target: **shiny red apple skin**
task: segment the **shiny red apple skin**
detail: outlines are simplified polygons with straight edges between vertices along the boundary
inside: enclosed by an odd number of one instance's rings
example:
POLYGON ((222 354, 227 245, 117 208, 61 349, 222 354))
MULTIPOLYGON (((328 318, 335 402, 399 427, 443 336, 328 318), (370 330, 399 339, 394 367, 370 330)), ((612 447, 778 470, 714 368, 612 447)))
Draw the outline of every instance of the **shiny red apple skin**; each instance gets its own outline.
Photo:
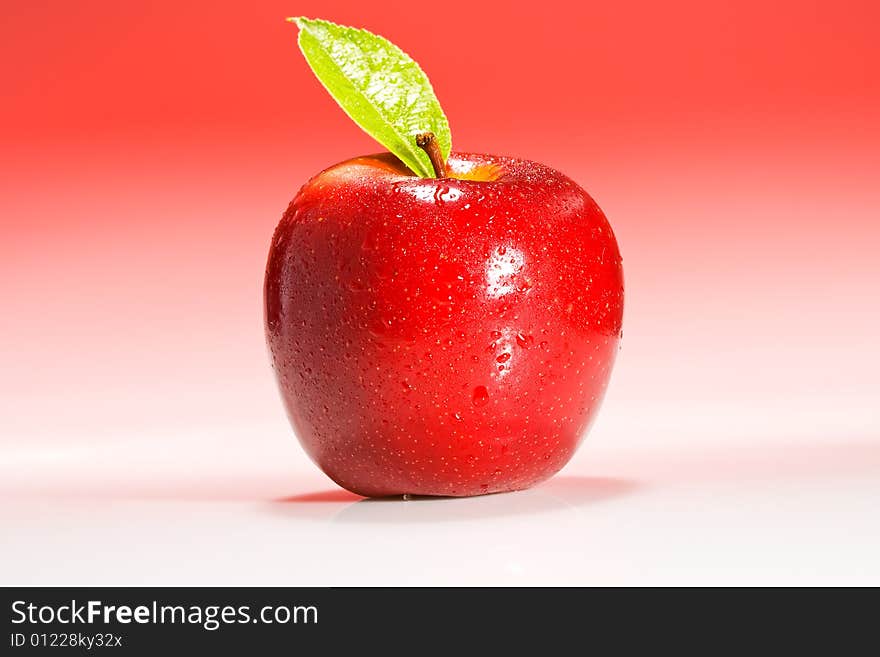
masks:
POLYGON ((599 207, 583 189, 559 172, 531 161, 454 153, 447 164, 453 178, 423 179, 414 176, 393 156, 386 154, 353 159, 329 168, 309 181, 290 204, 274 234, 265 277, 265 324, 269 350, 286 409, 297 436, 314 462, 339 485, 363 496, 419 495, 466 496, 524 489, 552 476, 569 461, 599 408, 618 348, 622 323, 623 285, 621 259, 613 231, 599 207))

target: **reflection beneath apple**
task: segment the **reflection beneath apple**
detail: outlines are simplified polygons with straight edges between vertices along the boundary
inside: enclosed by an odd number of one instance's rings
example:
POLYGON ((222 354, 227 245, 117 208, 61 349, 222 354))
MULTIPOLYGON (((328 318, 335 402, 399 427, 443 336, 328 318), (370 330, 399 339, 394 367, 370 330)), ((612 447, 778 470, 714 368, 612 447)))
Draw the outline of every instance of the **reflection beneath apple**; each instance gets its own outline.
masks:
POLYGON ((273 505, 273 511, 289 516, 338 523, 363 523, 396 524, 450 522, 562 512, 575 512, 582 507, 620 497, 632 493, 640 486, 635 482, 625 479, 559 476, 535 488, 523 491, 465 498, 440 498, 432 497, 361 499, 351 493, 330 491, 300 495, 276 501, 273 505))

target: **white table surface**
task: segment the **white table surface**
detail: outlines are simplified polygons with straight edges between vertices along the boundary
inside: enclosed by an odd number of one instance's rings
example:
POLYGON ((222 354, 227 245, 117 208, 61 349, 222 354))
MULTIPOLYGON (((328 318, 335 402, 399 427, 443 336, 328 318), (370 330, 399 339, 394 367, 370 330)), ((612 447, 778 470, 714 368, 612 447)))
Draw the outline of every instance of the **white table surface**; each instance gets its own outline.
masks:
POLYGON ((690 412, 613 399, 613 391, 598 424, 572 462, 555 478, 531 491, 466 499, 364 501, 337 488, 305 459, 279 412, 265 422, 173 432, 104 436, 55 444, 6 444, 0 456, 1 583, 8 585, 578 585, 661 584, 880 584, 880 447, 869 400, 844 400, 850 409, 802 402, 753 407, 745 417, 735 405, 689 404, 690 412))

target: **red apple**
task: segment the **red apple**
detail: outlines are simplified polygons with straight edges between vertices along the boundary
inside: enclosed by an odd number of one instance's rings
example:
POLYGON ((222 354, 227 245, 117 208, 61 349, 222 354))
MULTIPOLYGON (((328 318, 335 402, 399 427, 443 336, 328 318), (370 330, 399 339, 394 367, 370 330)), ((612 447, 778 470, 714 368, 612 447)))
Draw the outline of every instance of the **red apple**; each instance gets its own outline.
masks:
POLYGON ((621 259, 610 225, 592 198, 570 179, 549 167, 519 159, 453 153, 447 161, 447 178, 418 178, 390 154, 359 157, 329 168, 309 181, 290 204, 274 234, 265 277, 265 315, 268 344, 287 412, 303 447, 320 468, 342 487, 365 496, 416 495, 465 496, 524 489, 553 475, 568 462, 595 416, 607 384, 621 334, 623 291, 621 259))

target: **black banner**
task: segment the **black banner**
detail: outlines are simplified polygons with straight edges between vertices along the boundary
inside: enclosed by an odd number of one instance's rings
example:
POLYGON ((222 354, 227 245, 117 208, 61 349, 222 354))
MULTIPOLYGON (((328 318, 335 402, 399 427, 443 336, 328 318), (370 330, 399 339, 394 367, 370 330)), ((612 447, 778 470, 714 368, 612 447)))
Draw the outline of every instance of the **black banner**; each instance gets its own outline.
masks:
POLYGON ((542 655, 552 650, 587 652, 603 646, 645 649, 696 647, 712 653, 719 648, 755 649, 786 648, 805 642, 815 648, 823 645, 836 654, 872 627, 871 606, 841 604, 851 596, 834 591, 824 602, 787 591, 631 590, 597 589, 501 589, 149 588, 2 588, 4 628, 1 654, 204 654, 208 651, 237 654, 331 654, 355 648, 370 653, 389 650, 414 654, 441 649, 470 655, 478 648, 493 655, 503 648, 532 648, 542 655), (833 632, 837 622, 842 631, 833 632))

